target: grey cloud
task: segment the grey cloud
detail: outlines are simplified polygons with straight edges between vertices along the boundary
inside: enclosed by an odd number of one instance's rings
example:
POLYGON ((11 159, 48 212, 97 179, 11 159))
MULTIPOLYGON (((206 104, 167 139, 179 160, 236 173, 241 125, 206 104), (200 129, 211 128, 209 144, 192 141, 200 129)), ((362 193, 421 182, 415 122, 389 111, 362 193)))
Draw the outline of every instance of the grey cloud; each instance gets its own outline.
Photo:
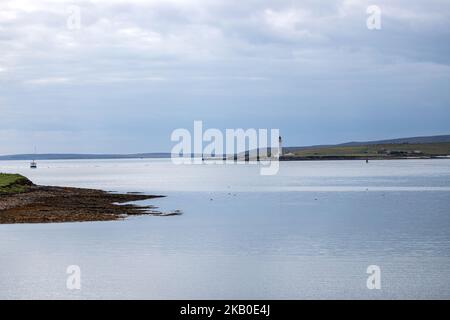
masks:
MULTIPOLYGON (((420 124, 420 118, 429 119, 421 133, 441 131, 446 128, 440 121, 450 120, 445 108, 450 101, 449 92, 443 88, 450 83, 449 55, 450 5, 449 1, 376 1, 382 10, 382 30, 372 32, 366 28, 366 7, 373 2, 348 0, 322 1, 261 0, 229 1, 190 0, 112 1, 101 0, 61 1, 3 0, 0 5, 0 107, 8 130, 47 131, 57 130, 61 135, 94 130, 99 151, 110 147, 101 144, 121 135, 114 128, 129 128, 122 119, 135 124, 134 129, 122 131, 134 142, 117 151, 146 151, 149 142, 140 136, 145 131, 162 138, 168 129, 189 121, 196 116, 208 119, 216 126, 232 126, 236 124, 258 125, 281 124, 295 142, 309 129, 312 133, 305 143, 326 143, 330 137, 345 139, 352 133, 364 136, 363 126, 348 121, 353 118, 370 128, 370 119, 383 119, 374 110, 379 109, 386 117, 387 136, 409 134, 408 128, 394 125, 408 109, 415 118, 410 122, 420 124), (75 3, 81 7, 81 30, 68 30, 66 7, 75 3), (140 119, 153 119, 156 114, 160 120, 160 125, 148 126, 140 119), (322 123, 333 131, 316 133, 322 123), (342 126, 330 125, 335 121, 341 121, 342 126), (420 114, 426 109, 426 117, 420 114)), ((169 142, 150 142, 150 147, 160 150, 169 148, 169 142)), ((73 148, 96 148, 81 145, 82 138, 73 148)), ((7 150, 16 150, 11 141, 7 150)))

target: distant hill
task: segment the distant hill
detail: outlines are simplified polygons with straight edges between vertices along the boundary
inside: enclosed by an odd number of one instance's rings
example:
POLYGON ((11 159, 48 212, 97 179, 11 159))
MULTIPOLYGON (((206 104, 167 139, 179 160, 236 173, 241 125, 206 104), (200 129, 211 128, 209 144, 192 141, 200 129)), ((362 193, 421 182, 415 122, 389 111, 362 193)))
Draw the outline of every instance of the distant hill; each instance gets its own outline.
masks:
POLYGON ((392 144, 416 144, 439 143, 443 143, 450 142, 450 135, 439 135, 437 136, 427 136, 413 137, 392 139, 360 142, 356 141, 344 143, 333 145, 316 145, 310 146, 292 147, 288 147, 284 148, 284 153, 294 152, 302 150, 313 149, 318 149, 334 147, 355 146, 381 145, 392 144))
MULTIPOLYGON (((450 143, 450 135, 441 135, 437 136, 430 136, 414 137, 384 140, 360 142, 350 142, 333 145, 322 145, 295 147, 284 147, 284 155, 290 155, 297 157, 357 156, 366 156, 371 153, 379 157, 383 149, 393 154, 395 152, 412 152, 423 151, 423 156, 434 156, 450 154, 447 144, 450 143), (372 146, 369 151, 367 146, 372 146)), ((99 159, 135 159, 166 158, 170 158, 171 153, 140 153, 136 154, 36 154, 28 154, 8 155, 0 156, 0 160, 75 160, 84 159, 88 160, 99 159)), ((256 154, 255 149, 249 154, 256 154)))
POLYGON ((385 140, 362 142, 352 142, 335 145, 286 148, 283 154, 282 160, 336 160, 381 159, 415 159, 448 158, 450 155, 450 135, 445 136, 419 137, 385 140))
POLYGON ((140 154, 35 154, 24 154, 12 155, 0 156, 0 160, 58 160, 80 160, 84 159, 88 160, 97 159, 121 159, 158 158, 166 158, 170 157, 170 153, 144 153, 140 154))
POLYGON ((386 144, 414 144, 435 143, 439 143, 450 142, 450 135, 441 135, 437 136, 428 136, 414 137, 406 138, 392 139, 375 141, 363 142, 350 142, 339 145, 343 146, 359 146, 363 145, 386 144))

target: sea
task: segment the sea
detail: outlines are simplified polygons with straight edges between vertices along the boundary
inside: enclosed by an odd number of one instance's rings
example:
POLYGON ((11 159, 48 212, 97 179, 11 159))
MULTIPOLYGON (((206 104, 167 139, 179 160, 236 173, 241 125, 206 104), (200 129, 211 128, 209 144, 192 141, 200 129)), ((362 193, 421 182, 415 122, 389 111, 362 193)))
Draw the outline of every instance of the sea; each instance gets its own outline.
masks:
POLYGON ((183 211, 181 216, 138 216, 110 222, 94 222, 0 225, 0 299, 450 299, 450 159, 423 160, 335 161, 303 161, 281 162, 279 172, 274 175, 261 175, 261 164, 240 162, 233 164, 175 164, 169 159, 127 159, 123 160, 80 160, 38 161, 38 169, 31 170, 27 161, 0 161, 0 172, 21 173, 37 184, 101 189, 113 192, 140 192, 167 197, 137 202, 137 204, 157 206, 162 212, 183 211))

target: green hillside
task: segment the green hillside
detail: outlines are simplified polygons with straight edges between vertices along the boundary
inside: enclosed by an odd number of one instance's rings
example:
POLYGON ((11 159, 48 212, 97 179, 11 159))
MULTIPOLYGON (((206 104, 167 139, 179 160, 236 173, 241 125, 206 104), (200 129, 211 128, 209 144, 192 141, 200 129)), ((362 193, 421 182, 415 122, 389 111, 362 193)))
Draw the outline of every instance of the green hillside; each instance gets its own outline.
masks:
POLYGON ((0 194, 11 193, 23 192, 27 190, 32 184, 28 179, 21 175, 17 174, 10 174, 0 173, 0 194))
POLYGON ((373 158, 394 158, 417 157, 433 157, 450 155, 450 145, 449 141, 444 143, 434 143, 412 144, 407 143, 401 144, 378 144, 363 146, 341 146, 319 147, 309 148, 301 150, 297 150, 290 153, 285 154, 284 157, 325 158, 331 158, 335 157, 344 158, 362 158, 366 157, 373 158))

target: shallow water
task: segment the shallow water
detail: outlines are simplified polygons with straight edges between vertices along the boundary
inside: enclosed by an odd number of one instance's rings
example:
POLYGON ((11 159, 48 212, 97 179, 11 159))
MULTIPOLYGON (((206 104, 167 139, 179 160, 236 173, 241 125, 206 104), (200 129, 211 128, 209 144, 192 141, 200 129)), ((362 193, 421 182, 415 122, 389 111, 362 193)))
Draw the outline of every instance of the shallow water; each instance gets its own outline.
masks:
POLYGON ((114 222, 22 225, 0 225, 0 298, 47 298, 70 299, 100 298, 177 299, 227 298, 270 299, 325 298, 450 298, 450 160, 430 160, 371 161, 368 165, 362 161, 283 162, 277 176, 260 176, 258 165, 174 165, 168 160, 120 160, 40 161, 38 170, 29 170, 27 162, 9 161, 0 162, 0 171, 22 173, 38 184, 97 188, 123 192, 136 191, 169 196, 165 198, 142 202, 157 205, 164 211, 180 209, 185 213, 180 217, 136 217, 114 222), (66 267, 77 264, 81 269, 82 289, 73 291, 66 289, 66 267), (381 290, 369 290, 366 286, 368 265, 378 265, 381 269, 381 290))

